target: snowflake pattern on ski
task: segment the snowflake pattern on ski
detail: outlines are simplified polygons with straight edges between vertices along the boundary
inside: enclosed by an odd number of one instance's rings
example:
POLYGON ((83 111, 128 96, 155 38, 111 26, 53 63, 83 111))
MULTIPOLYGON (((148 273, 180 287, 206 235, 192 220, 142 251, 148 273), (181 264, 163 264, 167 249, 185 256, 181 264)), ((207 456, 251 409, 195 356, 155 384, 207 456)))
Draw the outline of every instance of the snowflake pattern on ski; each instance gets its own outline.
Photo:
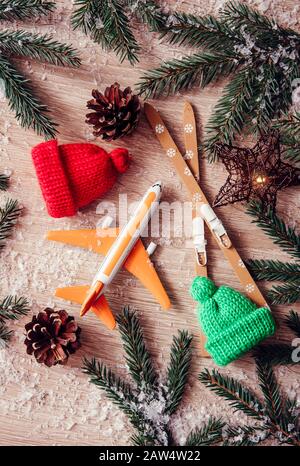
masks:
POLYGON ((187 167, 185 167, 184 172, 185 175, 187 176, 191 176, 192 174, 189 168, 187 167))
POLYGON ((157 124, 155 127, 155 132, 158 134, 162 134, 164 131, 164 126, 161 124, 157 124))
POLYGON ((238 264, 239 267, 241 268, 245 268, 245 265, 242 259, 239 259, 238 264))
POLYGON ((194 154, 195 153, 191 150, 187 150, 184 156, 184 159, 187 160, 191 160, 193 158, 194 154))
POLYGON ((184 132, 188 134, 191 134, 193 130, 193 125, 189 123, 187 123, 184 127, 184 132))
POLYGON ((253 293, 253 292, 255 288, 253 284, 251 283, 250 283, 246 285, 245 288, 246 292, 249 293, 253 293))
POLYGON ((171 158, 173 158, 176 154, 176 150, 173 148, 169 148, 166 153, 167 153, 167 156, 171 158))
POLYGON ((203 197, 201 193, 194 193, 192 199, 192 200, 194 203, 203 201, 203 197))

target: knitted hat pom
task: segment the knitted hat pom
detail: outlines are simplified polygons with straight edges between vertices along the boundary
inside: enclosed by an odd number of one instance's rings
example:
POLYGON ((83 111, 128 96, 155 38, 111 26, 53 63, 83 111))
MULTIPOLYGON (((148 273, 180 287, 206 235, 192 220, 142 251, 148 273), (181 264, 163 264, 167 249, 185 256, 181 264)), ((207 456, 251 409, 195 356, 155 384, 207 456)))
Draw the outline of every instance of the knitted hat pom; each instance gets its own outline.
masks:
POLYGON ((213 297, 213 296, 217 290, 217 288, 213 281, 209 279, 206 277, 196 277, 192 284, 190 292, 191 292, 191 296, 197 301, 203 304, 208 300, 213 297))
POLYGON ((127 149, 121 148, 117 148, 113 150, 112 150, 109 155, 116 169, 119 173, 123 173, 128 169, 130 162, 130 157, 127 149))

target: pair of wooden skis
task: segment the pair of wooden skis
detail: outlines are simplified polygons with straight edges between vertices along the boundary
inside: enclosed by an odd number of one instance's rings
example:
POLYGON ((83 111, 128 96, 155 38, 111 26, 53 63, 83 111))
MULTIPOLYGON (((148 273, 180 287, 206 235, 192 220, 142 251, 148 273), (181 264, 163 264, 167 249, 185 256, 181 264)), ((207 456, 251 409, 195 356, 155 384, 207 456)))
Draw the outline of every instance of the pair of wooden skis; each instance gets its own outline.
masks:
MULTIPOLYGON (((167 156, 172 162, 177 172, 187 189, 190 195, 192 203, 193 227, 193 239, 196 257, 196 274, 203 276, 207 276, 207 259, 204 223, 206 224, 214 239, 226 258, 242 285, 245 293, 258 307, 268 307, 264 298, 250 274, 240 256, 229 237, 221 221, 213 210, 201 188, 196 126, 195 117, 193 109, 189 102, 185 102, 183 116, 183 125, 185 148, 185 155, 181 154, 170 134, 159 113, 154 107, 146 102, 144 108, 148 120, 167 156)), ((205 338, 203 334, 200 337, 201 343, 200 350, 202 356, 209 357, 205 349, 205 338)))

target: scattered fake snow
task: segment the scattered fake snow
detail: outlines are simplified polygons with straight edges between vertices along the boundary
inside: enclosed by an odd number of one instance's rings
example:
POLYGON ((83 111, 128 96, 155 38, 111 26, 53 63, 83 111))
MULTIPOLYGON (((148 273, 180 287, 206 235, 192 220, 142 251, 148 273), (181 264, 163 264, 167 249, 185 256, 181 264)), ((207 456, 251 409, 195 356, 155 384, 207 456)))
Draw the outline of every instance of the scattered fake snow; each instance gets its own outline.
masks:
POLYGON ((93 430, 93 437, 99 441, 111 444, 116 437, 120 438, 120 431, 122 431, 121 443, 128 441, 130 431, 126 417, 109 401, 101 391, 88 382, 88 377, 82 374, 79 368, 72 368, 68 366, 57 366, 51 370, 44 366, 38 365, 33 358, 18 353, 13 350, 18 340, 22 342, 24 338, 22 330, 18 329, 10 348, 0 351, 0 416, 9 419, 16 419, 20 421, 31 423, 31 429, 21 435, 30 442, 31 437, 40 438, 45 445, 57 432, 62 440, 57 444, 67 444, 70 437, 77 438, 80 442, 88 443, 89 430, 93 430))
MULTIPOLYGON (((23 428, 23 436, 28 438, 28 444, 32 436, 40 438, 43 443, 50 444, 55 438, 56 444, 85 443, 106 444, 128 444, 131 433, 126 416, 108 400, 102 392, 88 382, 88 377, 82 374, 80 368, 80 357, 74 356, 79 367, 60 366, 50 369, 37 364, 33 358, 26 355, 23 343, 24 336, 22 326, 26 317, 19 323, 10 323, 11 328, 15 330, 15 336, 9 348, 0 350, 0 416, 3 424, 13 425, 14 418, 24 426, 30 425, 30 429, 23 428)), ((47 242, 42 239, 34 245, 33 253, 20 252, 14 247, 16 243, 13 239, 1 254, 0 282, 2 290, 30 297, 36 293, 44 293, 48 300, 47 305, 54 305, 53 292, 56 286, 77 283, 81 268, 88 260, 96 266, 97 258, 90 252, 47 242)), ((171 421, 172 429, 179 444, 183 444, 189 431, 207 421, 210 415, 217 417, 221 414, 237 423, 246 421, 246 417, 232 413, 225 403, 199 384, 195 384, 187 390, 190 403, 183 403, 171 421)), ((291 27, 297 25, 299 6, 294 7, 291 11, 280 11, 280 2, 272 0, 254 0, 249 2, 264 12, 271 14, 283 25, 291 27)), ((97 87, 103 81, 93 57, 99 52, 99 47, 89 43, 86 37, 77 31, 77 47, 83 49, 89 46, 93 52, 87 61, 90 67, 91 78, 97 87)), ((52 16, 63 22, 62 26, 50 24, 46 29, 54 35, 59 31, 61 40, 69 41, 72 34, 70 29, 69 15, 62 9, 52 16)), ((146 402, 142 395, 139 401, 147 417, 156 420, 161 417, 162 427, 169 420, 161 416, 164 405, 163 399, 146 402)), ((215 13, 226 4, 225 0, 210 0, 203 5, 190 7, 190 13, 215 13)), ((4 126, 5 133, 0 137, 0 151, 4 154, 10 138, 6 133, 10 125, 7 121, 4 126)), ((299 396, 299 384, 294 382, 287 392, 290 397, 299 396)), ((31 241, 21 227, 15 233, 16 240, 31 241)), ((248 384, 248 375, 234 368, 230 375, 237 376, 248 384)), ((185 6, 183 1, 172 2, 172 7, 179 11, 185 6)), ((95 140, 88 127, 83 136, 89 141, 95 140)), ((4 99, 5 90, 0 79, 0 101, 4 99)), ((127 278, 123 286, 134 286, 135 280, 127 278)), ((107 63, 107 56, 101 51, 102 67, 107 63)), ((41 80, 47 81, 49 72, 46 67, 41 80)), ((286 51, 281 50, 273 59, 278 61, 286 51)), ((27 61, 26 66, 28 75, 32 73, 31 63, 27 61)), ((172 245, 170 241, 162 238, 161 244, 172 245)), ((245 54, 249 52, 253 44, 249 42, 245 54)), ((39 309, 38 305, 33 301, 33 311, 39 309)), ((295 93, 294 104, 298 102, 298 94, 295 93)), ((96 26, 101 29, 103 25, 99 21, 96 26)), ((167 2, 162 2, 163 9, 167 7, 167 2)), ((116 294, 122 295, 121 289, 116 290, 116 294)), ((287 373, 282 368, 284 381, 287 373)), ((291 432, 294 426, 289 424, 288 428, 291 432)), ((179 183, 174 176, 174 186, 179 183)), ((76 227, 71 221, 68 227, 76 227)), ((157 261, 157 267, 165 265, 157 261)), ((81 225, 84 221, 82 215, 80 219, 81 225)), ((26 218, 27 226, 31 219, 26 218)), ((165 362, 165 354, 161 359, 165 362)), ((10 168, 5 169, 9 174, 10 168)), ((184 287, 183 281, 179 286, 184 287)))

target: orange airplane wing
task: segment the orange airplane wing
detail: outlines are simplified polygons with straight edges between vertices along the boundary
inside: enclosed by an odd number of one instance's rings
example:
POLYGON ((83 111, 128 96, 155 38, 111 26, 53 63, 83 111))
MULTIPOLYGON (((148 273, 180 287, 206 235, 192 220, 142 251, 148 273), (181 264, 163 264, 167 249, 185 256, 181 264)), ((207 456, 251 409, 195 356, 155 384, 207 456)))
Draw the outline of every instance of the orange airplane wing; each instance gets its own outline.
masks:
MULTIPOLYGON (((170 307, 170 302, 165 290, 158 276, 147 252, 141 240, 139 238, 136 244, 125 261, 123 267, 140 280, 143 285, 148 289, 165 310, 170 307)), ((91 250, 103 255, 106 255, 108 251, 114 242, 119 232, 119 228, 104 228, 106 229, 76 230, 55 230, 47 232, 47 239, 81 247, 91 250)), ((81 304, 87 291, 88 287, 71 287, 67 288, 59 288, 56 293, 56 296, 61 297, 67 300, 73 301, 81 304), (82 294, 84 288, 84 295, 82 294)))
MULTIPOLYGON (((115 319, 110 308, 108 303, 104 295, 101 295, 99 299, 94 303, 91 309, 95 314, 99 318, 100 318, 107 327, 112 330, 115 328, 116 324, 115 319)), ((57 297, 80 304, 84 301, 86 294, 90 287, 88 286, 72 286, 74 287, 57 288, 55 294, 57 297)))
POLYGON ((123 266, 141 282, 151 293, 157 300, 164 309, 169 309, 170 305, 170 301, 168 296, 158 276, 147 252, 140 238, 139 239, 126 260, 123 266))
POLYGON ((106 255, 108 251, 114 242, 118 234, 119 230, 118 228, 105 228, 107 229, 102 229, 64 230, 52 230, 47 233, 47 239, 52 241, 56 241, 67 244, 80 247, 91 250, 102 255, 106 255))

